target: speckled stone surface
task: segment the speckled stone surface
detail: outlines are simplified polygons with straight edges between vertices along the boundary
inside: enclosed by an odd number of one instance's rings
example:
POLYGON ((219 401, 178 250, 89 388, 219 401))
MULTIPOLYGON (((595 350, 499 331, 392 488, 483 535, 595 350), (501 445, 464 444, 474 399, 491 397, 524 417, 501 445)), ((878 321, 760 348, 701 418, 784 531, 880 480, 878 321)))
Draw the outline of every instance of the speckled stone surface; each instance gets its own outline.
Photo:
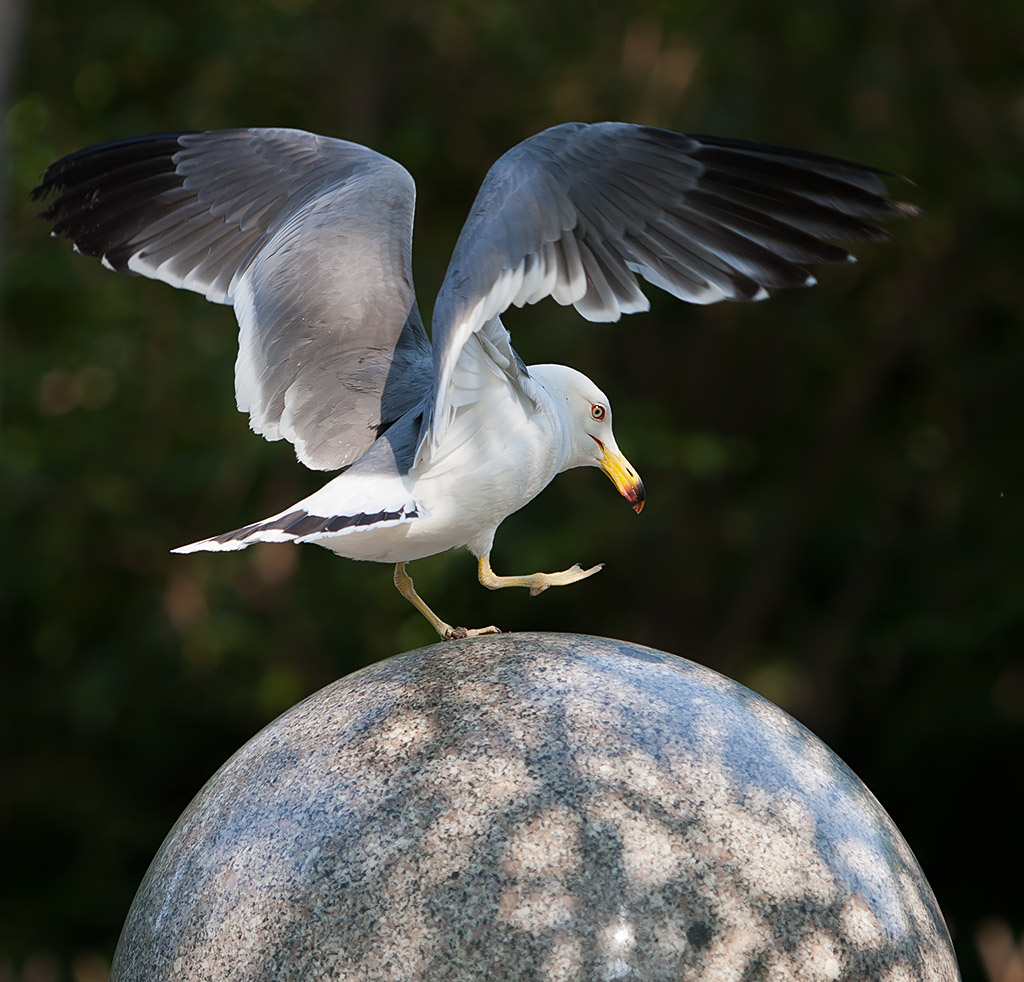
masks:
POLYGON ((619 642, 565 635, 501 635, 430 646, 364 669, 319 691, 265 728, 222 767, 188 807, 161 847, 133 903, 115 956, 112 982, 164 980, 630 980, 953 982, 959 978, 949 939, 931 891, 906 843, 870 792, 829 749, 785 713, 736 683, 681 658, 619 642))

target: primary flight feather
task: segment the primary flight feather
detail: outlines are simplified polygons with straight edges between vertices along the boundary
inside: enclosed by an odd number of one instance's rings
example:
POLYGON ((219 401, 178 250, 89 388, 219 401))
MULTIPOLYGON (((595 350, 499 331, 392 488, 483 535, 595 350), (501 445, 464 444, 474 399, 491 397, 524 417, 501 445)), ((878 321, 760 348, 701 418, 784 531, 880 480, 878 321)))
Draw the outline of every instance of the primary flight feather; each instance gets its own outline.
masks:
POLYGON ((141 274, 234 306, 240 329, 235 384, 237 406, 267 440, 287 439, 308 468, 344 471, 315 493, 270 518, 174 551, 237 550, 256 542, 314 542, 346 557, 395 564, 394 583, 444 638, 494 632, 496 628, 456 629, 436 616, 416 592, 405 563, 455 547, 467 547, 477 559, 479 580, 488 589, 523 585, 533 594, 588 577, 602 567, 515 576, 495 575, 488 560, 498 524, 537 495, 562 470, 587 465, 601 468, 638 513, 644 505, 644 485, 615 443, 609 400, 591 380, 565 365, 524 366, 499 317, 507 309, 551 297, 597 322, 649 308, 636 275, 685 301, 760 300, 772 289, 814 284, 804 264, 853 260, 836 241, 887 239, 876 223, 917 210, 890 198, 881 171, 835 158, 745 141, 683 134, 625 123, 566 123, 543 131, 506 152, 489 170, 460 235, 434 306, 431 343, 419 314, 410 270, 415 184, 401 164, 358 144, 291 129, 247 129, 145 136, 85 149, 51 164, 33 197, 57 195, 42 216, 79 250, 117 271, 141 274))

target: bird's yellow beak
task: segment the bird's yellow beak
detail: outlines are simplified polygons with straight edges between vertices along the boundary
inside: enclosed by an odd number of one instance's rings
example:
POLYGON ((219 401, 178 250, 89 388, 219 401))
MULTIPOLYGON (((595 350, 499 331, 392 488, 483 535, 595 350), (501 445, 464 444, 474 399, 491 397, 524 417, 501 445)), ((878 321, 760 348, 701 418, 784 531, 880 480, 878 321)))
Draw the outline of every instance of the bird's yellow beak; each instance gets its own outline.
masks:
POLYGON ((610 448, 595 437, 592 437, 600 448, 599 466, 612 482, 621 495, 628 500, 638 515, 642 511, 645 501, 645 491, 643 483, 637 472, 617 448, 610 448))

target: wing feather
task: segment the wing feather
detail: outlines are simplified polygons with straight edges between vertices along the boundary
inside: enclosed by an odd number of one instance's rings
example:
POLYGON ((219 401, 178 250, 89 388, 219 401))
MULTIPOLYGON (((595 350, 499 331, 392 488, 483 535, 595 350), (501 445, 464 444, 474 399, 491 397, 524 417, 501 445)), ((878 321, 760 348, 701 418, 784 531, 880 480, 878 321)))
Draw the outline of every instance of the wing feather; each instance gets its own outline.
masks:
POLYGON ((826 156, 746 141, 690 135, 622 123, 571 123, 551 128, 510 149, 488 172, 460 235, 435 305, 432 352, 415 305, 410 254, 415 190, 403 167, 363 146, 286 128, 154 135, 91 148, 52 164, 34 196, 58 194, 44 214, 55 231, 114 270, 144 275, 234 306, 240 329, 235 377, 237 405, 265 438, 292 440, 303 463, 327 470, 357 460, 387 426, 422 405, 430 417, 430 446, 436 446, 454 405, 472 401, 474 371, 495 370, 515 381, 525 371, 498 318, 505 309, 551 298, 598 322, 649 308, 636 276, 692 303, 764 299, 770 289, 814 284, 805 264, 853 259, 835 240, 882 240, 888 235, 877 223, 917 211, 890 198, 882 171, 826 156), (453 387, 458 361, 469 337, 485 335, 453 387))
POLYGON ((881 240, 888 236, 876 223, 917 211, 890 198, 882 171, 827 156, 739 140, 681 134, 623 123, 568 123, 548 129, 511 149, 489 170, 460 235, 434 308, 434 403, 430 427, 431 445, 436 445, 449 414, 443 411, 455 366, 467 338, 495 320, 510 304, 534 303, 549 295, 559 304, 572 304, 588 320, 609 321, 649 307, 635 274, 686 301, 704 304, 727 300, 760 300, 770 289, 814 284, 803 263, 849 261, 850 254, 830 240, 881 240))
POLYGON ((432 379, 430 348, 415 304, 410 255, 415 189, 410 175, 396 162, 363 146, 290 129, 249 129, 199 133, 161 134, 92 147, 59 160, 48 169, 33 196, 57 195, 44 213, 54 231, 116 271, 134 273, 200 293, 214 302, 234 305, 240 329, 236 379, 237 406, 250 414, 251 427, 269 439, 290 439, 305 465, 332 470, 357 460, 385 427, 429 395, 432 379))

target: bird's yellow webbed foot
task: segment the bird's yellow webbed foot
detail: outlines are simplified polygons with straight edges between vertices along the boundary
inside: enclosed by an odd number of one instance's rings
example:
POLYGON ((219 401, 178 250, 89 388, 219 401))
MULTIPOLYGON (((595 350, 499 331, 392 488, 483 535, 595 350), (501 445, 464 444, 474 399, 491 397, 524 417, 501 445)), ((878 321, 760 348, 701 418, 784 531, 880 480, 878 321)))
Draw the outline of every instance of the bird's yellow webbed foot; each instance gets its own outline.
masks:
POLYGON ((406 572, 405 563, 396 563, 393 582, 399 591, 428 621, 443 641, 501 633, 500 629, 493 625, 477 629, 468 629, 464 627, 454 627, 438 617, 421 598, 416 591, 411 576, 406 572))
POLYGON ((603 563, 584 570, 579 563, 567 570, 551 573, 540 572, 526 575, 500 576, 494 573, 489 562, 489 555, 478 558, 478 574, 479 582, 488 589, 494 590, 509 587, 523 587, 528 589, 531 596, 536 596, 553 586, 565 586, 589 577, 603 569, 603 563))

